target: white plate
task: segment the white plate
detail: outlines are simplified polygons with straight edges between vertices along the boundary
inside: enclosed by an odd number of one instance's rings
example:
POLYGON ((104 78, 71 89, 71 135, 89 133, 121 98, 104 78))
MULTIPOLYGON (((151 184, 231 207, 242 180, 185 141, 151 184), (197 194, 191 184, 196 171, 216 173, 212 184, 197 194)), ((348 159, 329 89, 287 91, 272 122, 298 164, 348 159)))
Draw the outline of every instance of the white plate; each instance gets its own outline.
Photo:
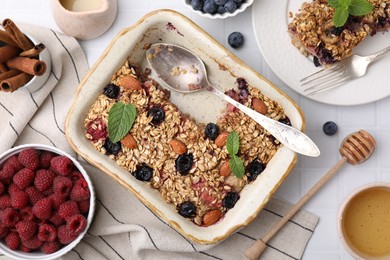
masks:
MULTIPOLYGON (((291 19, 287 17, 290 11, 294 14, 297 12, 304 0, 262 0, 253 2, 252 11, 253 26, 256 39, 261 52, 267 63, 278 77, 285 83, 294 90, 303 95, 303 89, 299 83, 300 79, 318 70, 312 63, 312 57, 308 58, 301 54, 298 49, 291 44, 291 39, 288 33, 287 25, 291 19)), ((389 71, 390 65, 390 55, 388 55, 370 65, 365 76, 350 82, 338 88, 309 97, 314 100, 328 104, 339 105, 355 105, 367 103, 379 100, 390 95, 390 75, 389 71)), ((363 55, 368 55, 386 47, 390 44, 390 32, 385 33, 379 33, 373 37, 367 37, 353 52, 363 55)))

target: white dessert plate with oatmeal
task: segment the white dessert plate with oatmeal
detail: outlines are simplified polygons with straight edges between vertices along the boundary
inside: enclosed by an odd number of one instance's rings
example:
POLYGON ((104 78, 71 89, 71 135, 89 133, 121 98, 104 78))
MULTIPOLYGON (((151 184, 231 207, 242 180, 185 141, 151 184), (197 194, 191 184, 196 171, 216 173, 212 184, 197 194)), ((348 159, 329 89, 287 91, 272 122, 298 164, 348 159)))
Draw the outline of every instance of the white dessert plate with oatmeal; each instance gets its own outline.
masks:
MULTIPOLYGON (((266 61, 273 71, 284 83, 297 92, 305 96, 303 87, 299 84, 300 79, 321 69, 315 67, 311 57, 305 57, 291 42, 291 38, 288 32, 288 23, 293 19, 288 16, 290 12, 295 15, 305 0, 263 0, 261 1, 255 1, 252 7, 252 18, 254 31, 257 42, 261 52, 266 61)), ((386 56, 370 65, 366 75, 337 88, 307 97, 323 103, 335 105, 356 105, 374 102, 390 95, 390 75, 387 70, 390 66, 390 57, 386 56)), ((388 46, 390 42, 390 32, 378 33, 372 37, 369 36, 356 47, 352 52, 361 55, 368 55, 380 50, 388 46)))
MULTIPOLYGON (((305 124, 301 110, 291 99, 269 81, 251 69, 190 20, 177 12, 165 10, 157 10, 147 15, 133 26, 123 30, 116 36, 83 80, 78 88, 77 94, 66 121, 66 135, 74 150, 92 164, 113 178, 131 192, 157 215, 186 237, 201 244, 210 244, 219 242, 251 222, 258 214, 295 165, 297 157, 295 153, 281 145, 277 150, 265 149, 265 153, 272 153, 265 169, 256 179, 243 187, 238 202, 216 223, 209 226, 199 225, 178 214, 175 203, 167 203, 165 197, 154 186, 154 179, 149 182, 139 181, 123 164, 129 163, 129 169, 134 166, 130 162, 140 154, 143 159, 139 159, 138 163, 152 162, 160 158, 158 152, 156 156, 148 156, 149 152, 144 151, 150 147, 146 133, 151 126, 141 126, 136 122, 130 132, 139 144, 134 150, 122 149, 116 156, 103 154, 108 150, 102 149, 101 140, 94 144, 87 138, 86 119, 92 118, 98 113, 104 121, 107 111, 90 109, 100 101, 104 104, 116 102, 102 94, 106 85, 116 81, 124 73, 129 76, 126 71, 131 71, 125 63, 138 64, 143 70, 148 67, 145 52, 150 44, 161 42, 178 44, 191 50, 205 62, 211 83, 226 91, 237 87, 236 80, 241 77, 263 95, 278 103, 295 128, 304 130, 305 124), (132 154, 127 160, 120 160, 123 154, 132 154)), ((188 95, 171 92, 170 101, 174 103, 180 111, 189 115, 199 123, 216 122, 223 114, 227 106, 222 100, 206 91, 202 91, 188 95)), ((151 99, 165 96, 154 89, 152 93, 148 92, 151 99)), ((142 121, 145 116, 140 107, 137 117, 142 121)), ((166 122, 161 123, 161 127, 168 122, 170 110, 166 110, 166 122)), ((161 142, 154 146, 156 151, 166 144, 161 142)), ((186 182, 194 184, 191 171, 186 182)), ((203 172, 201 163, 199 163, 193 166, 203 172)), ((177 197, 184 195, 171 187, 177 197)), ((150 76, 158 81, 157 74, 150 76)), ((269 135, 263 140, 269 142, 269 135)), ((122 88, 121 93, 129 91, 122 88)), ((120 93, 119 100, 124 97, 120 93)), ((179 179, 184 177, 176 175, 179 179)), ((161 136, 161 141, 166 137, 161 136)))

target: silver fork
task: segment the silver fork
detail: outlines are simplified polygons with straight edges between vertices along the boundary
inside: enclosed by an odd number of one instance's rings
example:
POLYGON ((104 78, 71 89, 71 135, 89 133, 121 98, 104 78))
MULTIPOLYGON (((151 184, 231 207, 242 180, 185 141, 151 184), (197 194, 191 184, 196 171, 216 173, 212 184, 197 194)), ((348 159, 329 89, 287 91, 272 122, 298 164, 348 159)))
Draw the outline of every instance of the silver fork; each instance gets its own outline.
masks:
POLYGON ((355 54, 339 62, 330 68, 328 69, 323 69, 308 76, 300 80, 301 86, 305 87, 304 91, 307 96, 314 95, 321 92, 335 88, 344 84, 349 81, 360 77, 366 74, 367 69, 368 65, 390 51, 390 46, 389 46, 371 55, 365 56, 360 56, 355 54))

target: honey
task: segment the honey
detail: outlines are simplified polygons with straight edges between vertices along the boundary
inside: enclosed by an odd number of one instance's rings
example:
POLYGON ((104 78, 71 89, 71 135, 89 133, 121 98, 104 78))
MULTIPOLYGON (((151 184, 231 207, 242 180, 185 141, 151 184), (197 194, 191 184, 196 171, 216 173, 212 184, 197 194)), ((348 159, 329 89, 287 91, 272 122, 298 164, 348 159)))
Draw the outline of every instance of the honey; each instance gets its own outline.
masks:
POLYGON ((70 11, 77 12, 91 11, 99 9, 102 3, 101 4, 101 0, 60 0, 62 6, 66 9, 70 11))
POLYGON ((354 197, 347 206, 347 207, 343 216, 343 227, 346 239, 349 244, 364 254, 375 257, 387 256, 390 255, 390 190, 385 188, 371 188, 361 192, 354 197))

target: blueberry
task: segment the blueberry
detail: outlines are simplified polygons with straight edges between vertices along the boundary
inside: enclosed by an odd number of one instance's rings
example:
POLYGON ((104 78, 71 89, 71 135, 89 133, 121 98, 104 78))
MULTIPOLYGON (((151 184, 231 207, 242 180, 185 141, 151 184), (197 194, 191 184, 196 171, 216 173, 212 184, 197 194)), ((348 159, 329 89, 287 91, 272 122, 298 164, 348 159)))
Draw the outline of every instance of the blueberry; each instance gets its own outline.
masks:
POLYGON ((194 10, 198 10, 198 11, 202 10, 204 2, 203 0, 191 0, 191 3, 190 3, 192 7, 194 10))
POLYGON ((331 121, 326 122, 323 126, 323 132, 327 135, 331 136, 335 134, 336 134, 336 133, 338 129, 337 124, 331 121))
POLYGON ((218 5, 213 1, 215 0, 205 0, 203 7, 203 11, 206 13, 213 14, 217 11, 218 5))
POLYGON ((234 0, 234 2, 239 3, 243 2, 243 0, 234 0))
POLYGON ((175 161, 175 168, 181 175, 186 176, 189 172, 192 167, 193 163, 193 155, 191 154, 182 154, 177 157, 175 161))
POLYGON ((237 6, 236 2, 232 0, 228 0, 228 1, 224 6, 227 12, 232 13, 234 13, 236 11, 237 7, 237 6))
POLYGON ((145 164, 141 164, 143 165, 139 165, 136 167, 136 171, 134 173, 135 178, 141 181, 150 181, 153 175, 153 169, 145 164))
POLYGON ((340 36, 343 31, 344 31, 345 27, 341 26, 342 27, 332 27, 331 31, 331 35, 332 34, 336 36, 340 36))
POLYGON ((289 126, 292 126, 290 119, 286 116, 285 118, 279 119, 279 122, 289 126))
POLYGON ((214 0, 214 1, 216 4, 221 6, 222 4, 222 6, 225 5, 228 0, 214 0))
POLYGON ((238 48, 243 45, 244 41, 244 39, 243 35, 239 32, 232 32, 228 37, 228 41, 229 45, 233 48, 238 48))
POLYGON ((266 165, 257 159, 254 159, 246 168, 246 172, 248 172, 248 179, 249 181, 253 181, 265 170, 266 166, 266 165))
POLYGON ((115 143, 111 142, 112 141, 108 138, 105 140, 104 147, 109 154, 117 155, 121 150, 121 143, 120 141, 115 143))
POLYGON ((239 198, 239 194, 235 192, 228 192, 222 201, 223 208, 224 207, 230 209, 234 207, 239 198))
POLYGON ((314 56, 313 57, 313 62, 315 66, 316 67, 317 67, 321 66, 320 61, 319 63, 318 57, 314 56))
POLYGON ((113 84, 108 84, 104 89, 104 94, 108 97, 114 99, 118 98, 118 97, 120 91, 120 89, 117 85, 113 84))
POLYGON ((196 206, 191 202, 187 201, 179 205, 177 209, 179 214, 184 217, 187 218, 191 218, 195 217, 196 213, 196 206))
POLYGON ((208 123, 205 128, 204 132, 206 136, 207 137, 213 140, 215 140, 219 134, 219 128, 216 124, 212 123, 208 123))
POLYGON ((151 122, 153 123, 151 124, 157 125, 161 123, 165 118, 165 114, 164 110, 160 107, 153 107, 151 108, 150 108, 147 114, 148 117, 151 116, 153 117, 151 122))
POLYGON ((217 13, 222 14, 223 14, 227 11, 226 10, 223 5, 219 5, 217 11, 217 13))

